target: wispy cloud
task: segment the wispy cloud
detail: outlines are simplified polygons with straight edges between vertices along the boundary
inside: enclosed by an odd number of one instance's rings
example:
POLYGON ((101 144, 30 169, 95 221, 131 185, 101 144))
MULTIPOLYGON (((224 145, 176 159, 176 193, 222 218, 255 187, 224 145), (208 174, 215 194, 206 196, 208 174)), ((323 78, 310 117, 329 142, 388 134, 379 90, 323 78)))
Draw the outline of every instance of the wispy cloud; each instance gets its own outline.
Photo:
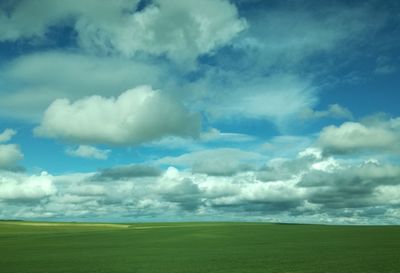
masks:
POLYGON ((86 145, 79 145, 76 149, 68 148, 66 149, 66 153, 71 156, 78 157, 86 158, 90 158, 102 160, 106 160, 110 154, 111 150, 107 149, 108 150, 102 150, 92 146, 86 145))

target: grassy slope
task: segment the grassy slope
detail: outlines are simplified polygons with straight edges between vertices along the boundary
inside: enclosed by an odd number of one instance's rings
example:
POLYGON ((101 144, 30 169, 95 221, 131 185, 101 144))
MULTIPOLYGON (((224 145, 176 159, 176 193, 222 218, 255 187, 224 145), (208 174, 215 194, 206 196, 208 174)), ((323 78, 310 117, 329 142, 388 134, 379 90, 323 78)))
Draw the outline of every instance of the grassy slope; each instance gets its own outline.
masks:
POLYGON ((66 225, 22 225, 18 223, 0 222, 0 273, 26 273, 30 272, 51 273, 65 272, 108 273, 141 272, 145 273, 160 272, 225 272, 229 273, 278 272, 400 272, 400 227, 364 227, 301 225, 283 225, 239 223, 208 223, 144 224, 127 226, 119 228, 112 226, 70 224, 66 225))

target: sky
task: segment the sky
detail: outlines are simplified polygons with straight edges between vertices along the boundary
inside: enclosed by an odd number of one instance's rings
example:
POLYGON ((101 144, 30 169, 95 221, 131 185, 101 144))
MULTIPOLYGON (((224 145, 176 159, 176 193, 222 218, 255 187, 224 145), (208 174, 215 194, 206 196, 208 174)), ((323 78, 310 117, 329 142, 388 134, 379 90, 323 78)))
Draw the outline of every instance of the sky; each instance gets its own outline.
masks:
POLYGON ((127 222, 146 221, 252 221, 339 224, 400 224, 400 2, 396 0, 339 1, 286 0, 134 0, 98 1, 92 0, 1 0, 0 5, 0 219, 127 222))

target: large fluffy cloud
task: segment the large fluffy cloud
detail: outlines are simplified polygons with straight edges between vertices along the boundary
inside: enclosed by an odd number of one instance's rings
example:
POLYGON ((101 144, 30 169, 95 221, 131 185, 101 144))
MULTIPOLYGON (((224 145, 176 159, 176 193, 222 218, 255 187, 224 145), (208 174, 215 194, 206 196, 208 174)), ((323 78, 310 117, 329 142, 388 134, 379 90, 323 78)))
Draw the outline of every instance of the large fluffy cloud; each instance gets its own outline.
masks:
POLYGON ((43 119, 39 127, 35 128, 35 134, 39 136, 62 139, 79 143, 104 143, 116 145, 133 145, 162 138, 171 135, 185 137, 196 137, 199 131, 200 120, 198 115, 189 113, 181 103, 157 90, 153 90, 148 86, 142 86, 124 92, 117 98, 106 98, 99 96, 88 97, 72 102, 67 99, 58 99, 51 104, 44 114, 43 119))
POLYGON ((155 188, 156 193, 160 195, 161 199, 172 203, 177 205, 183 209, 191 211, 196 210, 200 206, 202 194, 199 188, 199 185, 190 178, 181 175, 177 169, 170 167, 165 173, 159 180, 155 188))
POLYGON ((0 201, 13 202, 26 202, 39 201, 44 198, 48 197, 56 193, 56 188, 53 183, 52 176, 44 172, 40 175, 36 175, 28 176, 24 174, 10 173, 6 173, 2 172, 0 175, 0 201))
POLYGON ((384 165, 369 162, 356 166, 348 166, 334 170, 329 172, 317 170, 313 170, 304 176, 298 186, 313 188, 309 201, 313 203, 321 204, 329 208, 354 208, 386 205, 389 200, 377 200, 379 195, 376 189, 381 186, 394 185, 400 185, 399 179, 400 177, 400 170, 399 166, 388 165, 384 165))
POLYGON ((392 152, 396 153, 400 152, 400 146, 398 145, 400 142, 400 118, 386 120, 378 119, 367 120, 362 123, 356 122, 347 122, 338 127, 336 126, 330 126, 323 129, 319 138, 319 145, 323 148, 326 153, 339 154, 347 154, 355 152, 367 151, 384 152, 392 152))

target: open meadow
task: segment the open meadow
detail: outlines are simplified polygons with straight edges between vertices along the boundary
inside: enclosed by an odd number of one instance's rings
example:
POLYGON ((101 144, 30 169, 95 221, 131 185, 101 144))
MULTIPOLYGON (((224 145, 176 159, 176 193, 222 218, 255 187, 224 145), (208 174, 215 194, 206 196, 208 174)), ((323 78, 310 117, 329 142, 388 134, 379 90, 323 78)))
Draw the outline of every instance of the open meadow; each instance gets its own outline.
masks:
POLYGON ((122 273, 126 272, 147 273, 185 273, 221 272, 232 273, 275 272, 375 272, 400 272, 400 226, 334 226, 245 223, 163 223, 117 224, 8 222, 0 222, 0 272, 5 273, 57 273, 61 272, 70 273, 122 273))

